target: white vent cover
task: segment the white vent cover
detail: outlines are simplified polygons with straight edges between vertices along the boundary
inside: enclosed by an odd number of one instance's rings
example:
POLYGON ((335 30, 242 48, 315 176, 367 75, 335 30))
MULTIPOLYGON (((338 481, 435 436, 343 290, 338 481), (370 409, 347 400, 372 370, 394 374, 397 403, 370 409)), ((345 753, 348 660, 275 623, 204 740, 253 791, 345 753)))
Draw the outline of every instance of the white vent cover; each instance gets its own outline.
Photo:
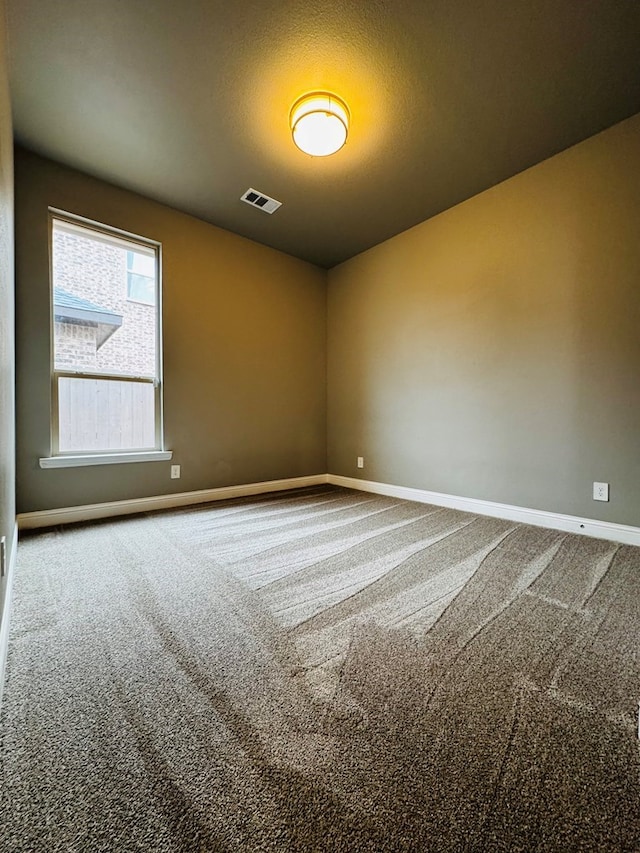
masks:
POLYGON ((271 214, 277 210, 280 207, 282 203, 250 187, 241 197, 241 200, 267 213, 271 214))

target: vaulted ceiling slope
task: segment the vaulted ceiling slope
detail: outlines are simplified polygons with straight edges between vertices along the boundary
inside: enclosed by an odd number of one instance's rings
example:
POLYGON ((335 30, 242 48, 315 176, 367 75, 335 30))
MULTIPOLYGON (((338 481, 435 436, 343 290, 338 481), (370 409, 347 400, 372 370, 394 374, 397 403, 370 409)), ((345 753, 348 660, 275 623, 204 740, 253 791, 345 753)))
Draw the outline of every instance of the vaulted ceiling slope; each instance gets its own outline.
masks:
POLYGON ((327 268, 491 186, 640 110, 640 2, 633 0, 382 0, 301 2, 293 0, 11 0, 9 18, 12 91, 17 141, 34 151, 187 212, 225 228, 327 268), (321 88, 335 91, 351 106, 352 126, 346 147, 330 158, 311 158, 294 147, 288 125, 289 108, 300 94, 321 88), (239 201, 250 185, 284 203, 270 216, 239 201))

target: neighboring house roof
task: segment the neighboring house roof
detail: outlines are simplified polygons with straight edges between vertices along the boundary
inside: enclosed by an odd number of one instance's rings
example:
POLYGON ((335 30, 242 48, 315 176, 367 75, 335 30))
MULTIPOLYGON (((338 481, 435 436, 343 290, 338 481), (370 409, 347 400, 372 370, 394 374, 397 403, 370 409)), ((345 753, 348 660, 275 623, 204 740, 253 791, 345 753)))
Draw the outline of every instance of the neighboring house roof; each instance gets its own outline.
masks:
MULTIPOLYGON (((98 305, 62 289, 58 287, 54 287, 54 304, 56 308, 71 309, 77 311, 81 311, 109 315, 120 320, 119 326, 122 320, 122 316, 114 313, 109 309, 98 305)), ((61 311, 60 314, 66 316, 74 316, 61 311)))
POLYGON ((115 313, 111 310, 70 293, 58 287, 54 287, 54 311, 55 319, 66 322, 79 322, 96 326, 97 330, 97 350, 101 347, 112 334, 122 325, 123 319, 122 315, 115 313))

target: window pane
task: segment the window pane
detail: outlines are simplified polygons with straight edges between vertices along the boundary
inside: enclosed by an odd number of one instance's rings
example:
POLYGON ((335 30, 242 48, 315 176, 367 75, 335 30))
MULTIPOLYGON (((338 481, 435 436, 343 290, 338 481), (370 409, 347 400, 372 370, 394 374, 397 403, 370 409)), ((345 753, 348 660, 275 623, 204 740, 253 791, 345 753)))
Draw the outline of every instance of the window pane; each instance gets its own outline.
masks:
POLYGON ((155 301, 155 281, 151 278, 133 273, 128 273, 128 295, 129 299, 147 303, 153 305, 155 301))
POLYGON ((152 248, 137 245, 130 241, 59 220, 53 220, 53 239, 54 366, 56 370, 111 373, 155 378, 157 365, 156 256, 152 248), (136 288, 140 294, 137 302, 128 299, 129 269, 135 270, 136 288))
POLYGON ((153 278, 155 278, 155 256, 138 251, 131 251, 127 253, 127 267, 129 271, 153 278))
POLYGON ((60 452, 81 452, 114 450, 151 449, 155 448, 155 396, 153 384, 130 381, 60 377, 58 381, 59 447, 60 452))

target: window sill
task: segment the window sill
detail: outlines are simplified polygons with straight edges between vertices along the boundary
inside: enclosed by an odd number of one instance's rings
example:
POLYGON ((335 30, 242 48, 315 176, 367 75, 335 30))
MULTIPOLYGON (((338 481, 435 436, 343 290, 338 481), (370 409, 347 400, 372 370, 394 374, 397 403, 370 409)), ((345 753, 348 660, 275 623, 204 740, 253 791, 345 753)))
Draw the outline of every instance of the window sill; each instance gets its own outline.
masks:
POLYGON ((172 459, 173 451, 134 451, 130 452, 95 454, 83 454, 63 456, 43 457, 39 459, 39 466, 44 469, 57 468, 80 467, 113 464, 147 462, 168 461, 172 459))

